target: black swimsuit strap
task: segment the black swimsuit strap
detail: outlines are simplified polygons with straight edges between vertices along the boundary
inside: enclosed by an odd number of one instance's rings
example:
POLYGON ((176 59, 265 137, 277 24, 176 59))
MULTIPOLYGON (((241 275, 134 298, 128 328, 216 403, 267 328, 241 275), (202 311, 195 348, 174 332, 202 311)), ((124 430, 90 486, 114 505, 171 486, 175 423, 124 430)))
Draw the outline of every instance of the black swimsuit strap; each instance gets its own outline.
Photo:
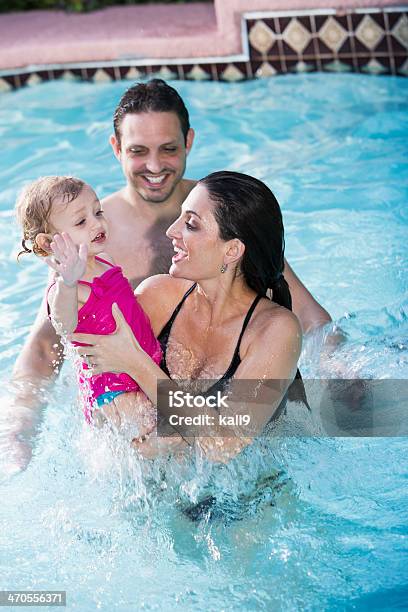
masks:
POLYGON ((263 296, 259 294, 255 297, 255 298, 250 307, 248 311, 244 320, 239 338, 237 344, 235 351, 235 353, 239 355, 241 341, 245 331, 249 323, 255 309, 260 300, 263 296))
POLYGON ((184 303, 187 298, 197 286, 197 283, 194 283, 188 290, 184 295, 174 310, 170 318, 162 329, 158 336, 158 339, 162 348, 163 355, 161 365, 163 371, 170 376, 167 366, 166 360, 166 356, 167 346, 172 326, 178 314, 184 303))
POLYGON ((196 288, 197 284, 198 283, 194 283, 188 290, 184 295, 181 300, 177 305, 172 314, 170 318, 162 329, 158 336, 159 339, 163 339, 167 345, 167 340, 171 329, 174 322, 185 301, 192 291, 196 288))
POLYGON ((243 336, 246 329, 249 323, 255 309, 260 300, 263 296, 259 294, 255 298, 252 303, 247 313, 243 323, 233 356, 230 364, 227 370, 218 382, 228 379, 232 378, 241 361, 240 354, 240 347, 243 336))
MULTIPOLYGON (((232 378, 241 361, 240 356, 240 347, 243 335, 249 323, 255 309, 258 303, 263 296, 258 294, 253 301, 245 317, 237 343, 234 352, 230 365, 224 374, 216 384, 223 382, 232 378)), ((169 320, 158 335, 158 339, 162 347, 163 355, 161 365, 162 370, 170 377, 170 374, 167 366, 166 357, 167 347, 169 338, 174 321, 187 297, 189 296, 196 287, 198 283, 194 283, 185 294, 173 312, 169 320)))

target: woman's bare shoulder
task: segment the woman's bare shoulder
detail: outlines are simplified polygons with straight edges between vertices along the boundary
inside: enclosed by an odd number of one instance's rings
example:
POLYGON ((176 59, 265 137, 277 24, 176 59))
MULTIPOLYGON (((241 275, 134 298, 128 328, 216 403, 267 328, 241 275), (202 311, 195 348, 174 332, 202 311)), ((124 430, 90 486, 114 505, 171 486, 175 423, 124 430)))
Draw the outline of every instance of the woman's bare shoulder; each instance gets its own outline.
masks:
POLYGON ((149 317, 154 333, 157 335, 168 321, 177 305, 180 301, 187 290, 192 286, 192 282, 184 279, 178 279, 166 274, 160 274, 148 278, 141 283, 135 290, 135 294, 140 305, 149 317))
POLYGON ((302 330, 298 319, 293 312, 267 299, 264 299, 251 321, 251 332, 247 336, 247 348, 258 346, 260 342, 264 347, 283 345, 301 346, 302 338, 302 330))
POLYGON ((186 291, 192 284, 192 282, 184 279, 175 278, 168 274, 158 274, 153 276, 148 277, 137 286, 134 293, 139 298, 140 296, 149 295, 153 292, 162 291, 168 291, 172 294, 177 294, 181 291, 186 291))
POLYGON ((242 362, 239 371, 239 377, 251 379, 259 377, 289 379, 296 370, 296 365, 300 355, 302 344, 302 333, 299 321, 293 312, 272 302, 268 304, 264 302, 251 321, 248 331, 244 336, 241 353, 242 362))
POLYGON ((282 337, 282 339, 295 335, 301 337, 302 333, 301 327, 297 316, 291 311, 286 308, 268 300, 264 300, 267 302, 259 314, 258 328, 256 331, 262 335, 270 336, 269 335, 282 337))

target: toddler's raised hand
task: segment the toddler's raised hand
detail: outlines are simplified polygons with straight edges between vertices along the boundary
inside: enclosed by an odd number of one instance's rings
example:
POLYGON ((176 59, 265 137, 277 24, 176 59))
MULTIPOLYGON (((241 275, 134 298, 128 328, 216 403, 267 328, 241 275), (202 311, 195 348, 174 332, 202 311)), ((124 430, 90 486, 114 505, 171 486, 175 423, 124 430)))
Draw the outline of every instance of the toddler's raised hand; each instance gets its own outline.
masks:
POLYGON ((88 249, 86 245, 82 244, 78 248, 67 233, 64 232, 60 235, 56 233, 50 246, 54 257, 47 257, 45 262, 62 277, 64 283, 69 286, 74 286, 81 277, 85 274, 87 263, 88 249))

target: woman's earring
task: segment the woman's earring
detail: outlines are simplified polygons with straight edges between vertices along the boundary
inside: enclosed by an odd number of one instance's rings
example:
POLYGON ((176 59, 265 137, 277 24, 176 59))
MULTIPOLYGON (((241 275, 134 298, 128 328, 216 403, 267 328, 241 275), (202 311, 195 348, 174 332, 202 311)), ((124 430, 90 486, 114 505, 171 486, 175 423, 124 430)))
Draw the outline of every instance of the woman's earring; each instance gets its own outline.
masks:
POLYGON ((220 269, 221 273, 225 273, 227 269, 227 264, 222 264, 221 268, 220 269))

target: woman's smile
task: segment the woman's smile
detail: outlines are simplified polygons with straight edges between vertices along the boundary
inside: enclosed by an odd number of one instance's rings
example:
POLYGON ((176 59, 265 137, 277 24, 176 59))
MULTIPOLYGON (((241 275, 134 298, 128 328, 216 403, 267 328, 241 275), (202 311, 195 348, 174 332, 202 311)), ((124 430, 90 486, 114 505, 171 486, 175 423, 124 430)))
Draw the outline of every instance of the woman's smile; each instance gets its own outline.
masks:
POLYGON ((188 255, 187 251, 180 247, 175 245, 173 245, 175 253, 175 254, 172 258, 172 262, 173 264, 179 262, 184 259, 185 259, 189 256, 188 255))

